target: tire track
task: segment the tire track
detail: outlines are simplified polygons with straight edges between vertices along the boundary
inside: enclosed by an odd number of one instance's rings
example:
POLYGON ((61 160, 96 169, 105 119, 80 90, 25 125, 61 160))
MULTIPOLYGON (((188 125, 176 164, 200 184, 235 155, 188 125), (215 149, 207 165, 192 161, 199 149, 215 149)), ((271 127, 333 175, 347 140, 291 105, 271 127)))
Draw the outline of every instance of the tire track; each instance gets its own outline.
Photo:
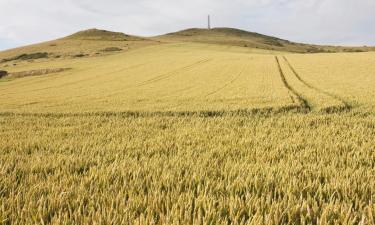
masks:
POLYGON ((189 71, 197 66, 208 62, 212 60, 213 59, 204 59, 189 65, 176 69, 167 73, 163 74, 157 76, 142 82, 139 84, 134 87, 139 87, 154 83, 167 79, 181 72, 189 71))
POLYGON ((279 60, 277 56, 275 56, 276 63, 278 67, 279 73, 280 76, 284 85, 292 95, 291 96, 292 99, 296 98, 299 103, 300 107, 305 111, 310 112, 311 110, 311 106, 308 101, 304 98, 303 98, 301 94, 296 91, 287 81, 284 73, 281 67, 280 61, 279 60))
POLYGON ((234 78, 225 84, 221 87, 209 93, 204 96, 205 98, 217 93, 224 89, 235 82, 243 73, 244 70, 242 69, 234 78))
MULTIPOLYGON (((314 90, 321 93, 338 101, 342 103, 344 107, 343 109, 351 110, 352 109, 352 105, 343 98, 341 97, 326 91, 312 85, 304 80, 295 69, 284 55, 283 58, 288 66, 291 70, 297 79, 306 86, 313 90, 314 90)), ((329 110, 334 109, 334 107, 330 107, 332 108, 326 108, 329 110)))
MULTIPOLYGON (((196 96, 191 99, 196 99, 203 96, 205 98, 206 98, 214 94, 219 92, 227 87, 236 81, 243 73, 245 69, 243 67, 240 72, 231 80, 221 87, 205 95, 200 96, 196 96)), ((169 108, 174 108, 181 107, 179 106, 186 104, 184 103, 180 103, 176 105, 175 105, 169 108)))
POLYGON ((203 60, 198 61, 186 66, 177 68, 177 69, 171 71, 154 77, 147 80, 134 85, 128 85, 123 87, 121 91, 114 92, 101 97, 105 98, 112 97, 119 94, 126 92, 130 88, 136 88, 140 87, 159 82, 160 81, 164 80, 176 75, 181 72, 190 71, 196 67, 203 64, 208 62, 212 60, 212 58, 208 58, 203 60), (125 89, 127 90, 124 91, 124 88, 125 89))

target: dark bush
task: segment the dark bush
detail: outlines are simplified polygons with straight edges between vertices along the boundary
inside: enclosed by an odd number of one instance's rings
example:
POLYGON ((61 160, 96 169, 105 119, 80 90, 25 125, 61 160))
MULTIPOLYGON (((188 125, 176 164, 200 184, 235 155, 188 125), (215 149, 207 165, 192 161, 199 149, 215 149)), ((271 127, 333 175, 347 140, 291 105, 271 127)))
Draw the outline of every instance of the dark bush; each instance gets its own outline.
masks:
POLYGON ((20 55, 16 57, 15 56, 15 60, 24 60, 35 59, 46 58, 48 57, 48 53, 46 52, 36 52, 38 53, 24 54, 20 55))
POLYGON ((8 75, 8 72, 3 70, 0 70, 0 78, 4 77, 8 75))
POLYGON ((109 47, 102 50, 104 52, 109 52, 122 51, 123 49, 116 47, 109 47))
POLYGON ((262 43, 269 45, 279 47, 284 47, 284 45, 280 42, 278 40, 272 39, 267 39, 269 40, 264 40, 264 42, 262 43))
POLYGON ((74 57, 78 58, 87 56, 87 54, 77 54, 72 57, 74 57))
POLYGON ((14 57, 3 59, 2 62, 5 62, 17 60, 28 60, 33 59, 48 58, 48 53, 46 52, 36 52, 38 53, 24 54, 18 55, 14 57))
POLYGON ((347 52, 365 52, 365 50, 359 49, 345 49, 342 51, 347 52))

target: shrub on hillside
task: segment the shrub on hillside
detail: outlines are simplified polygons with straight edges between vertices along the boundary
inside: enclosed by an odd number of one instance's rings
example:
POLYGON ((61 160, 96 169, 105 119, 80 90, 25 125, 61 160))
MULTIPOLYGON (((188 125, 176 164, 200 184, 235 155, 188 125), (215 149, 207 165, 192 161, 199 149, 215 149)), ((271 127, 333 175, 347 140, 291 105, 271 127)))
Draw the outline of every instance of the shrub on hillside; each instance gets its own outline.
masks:
POLYGON ((8 72, 3 70, 0 70, 0 78, 4 77, 8 75, 8 72))

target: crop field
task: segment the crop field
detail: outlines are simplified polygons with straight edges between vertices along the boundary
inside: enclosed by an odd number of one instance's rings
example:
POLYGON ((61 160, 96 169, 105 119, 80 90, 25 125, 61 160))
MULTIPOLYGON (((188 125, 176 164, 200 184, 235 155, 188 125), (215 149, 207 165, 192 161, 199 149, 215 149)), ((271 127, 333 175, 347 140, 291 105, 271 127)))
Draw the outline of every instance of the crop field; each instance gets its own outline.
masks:
POLYGON ((53 71, 49 74, 0 78, 0 224, 276 224, 375 224, 375 57, 375 53, 294 54, 256 49, 193 43, 170 43, 143 47, 121 53, 98 57, 42 59, 31 62, 25 61, 6 69, 12 74, 24 74, 28 71, 53 71))
MULTIPOLYGON (((283 87, 274 57, 267 55, 254 55, 246 53, 211 51, 196 50, 193 46, 184 47, 172 45, 172 46, 155 46, 143 49, 126 54, 86 60, 67 60, 55 61, 52 66, 49 61, 30 65, 39 68, 73 68, 57 75, 41 77, 32 77, 15 80, 10 83, 3 82, 1 91, 4 98, 2 102, 3 111, 22 112, 85 112, 108 111, 164 111, 229 110, 268 107, 280 107, 293 104, 288 94, 288 90, 283 87)), ((33 69, 26 66, 20 65, 17 69, 21 71, 33 69)))

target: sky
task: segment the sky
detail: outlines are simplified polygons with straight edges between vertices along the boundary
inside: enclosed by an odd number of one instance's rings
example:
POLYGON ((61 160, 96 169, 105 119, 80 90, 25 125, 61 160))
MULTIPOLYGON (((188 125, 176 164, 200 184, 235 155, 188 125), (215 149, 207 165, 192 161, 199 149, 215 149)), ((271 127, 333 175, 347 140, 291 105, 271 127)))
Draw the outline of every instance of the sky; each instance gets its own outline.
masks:
POLYGON ((183 0, 45 0, 0 0, 0 50, 12 48, 24 45, 56 39, 84 29, 96 28, 122 32, 129 34, 144 36, 152 36, 194 27, 207 27, 207 15, 210 13, 213 27, 232 27, 274 36, 298 42, 317 44, 355 45, 375 45, 375 0, 183 0))

